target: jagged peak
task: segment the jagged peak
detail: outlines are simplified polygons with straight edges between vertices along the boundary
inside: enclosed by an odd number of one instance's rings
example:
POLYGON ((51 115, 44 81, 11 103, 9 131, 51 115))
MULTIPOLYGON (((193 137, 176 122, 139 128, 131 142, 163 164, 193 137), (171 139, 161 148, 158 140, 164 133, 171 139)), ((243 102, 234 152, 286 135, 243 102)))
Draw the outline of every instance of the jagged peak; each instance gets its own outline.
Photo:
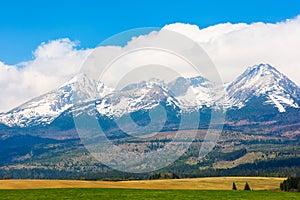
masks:
POLYGON ((285 112, 284 106, 290 106, 298 109, 299 95, 299 87, 287 77, 283 74, 279 72, 276 68, 268 64, 259 64, 247 68, 244 73, 235 79, 226 89, 228 93, 229 100, 229 104, 234 106, 243 107, 247 102, 250 99, 254 96, 258 97, 262 96, 266 96, 268 100, 267 102, 273 104, 277 107, 280 112, 285 112))
POLYGON ((268 74, 269 75, 271 74, 276 75, 280 75, 278 74, 282 75, 277 69, 269 64, 262 64, 264 63, 256 65, 250 66, 249 66, 241 76, 246 75, 258 75, 263 76, 268 74))
POLYGON ((86 74, 84 73, 80 73, 74 76, 68 81, 62 85, 61 84, 60 88, 71 85, 78 83, 93 82, 97 82, 86 74))
POLYGON ((265 63, 262 63, 258 64, 250 66, 247 67, 246 71, 259 70, 275 70, 277 71, 275 67, 274 67, 269 64, 265 63))
POLYGON ((265 64, 263 63, 251 66, 250 66, 228 86, 227 90, 229 90, 233 87, 239 83, 241 83, 245 86, 247 81, 249 86, 252 84, 256 84, 260 81, 262 83, 266 84, 270 84, 270 82, 266 77, 272 78, 273 80, 278 81, 282 79, 286 79, 290 81, 291 82, 285 75, 281 73, 274 67, 269 64, 265 64))

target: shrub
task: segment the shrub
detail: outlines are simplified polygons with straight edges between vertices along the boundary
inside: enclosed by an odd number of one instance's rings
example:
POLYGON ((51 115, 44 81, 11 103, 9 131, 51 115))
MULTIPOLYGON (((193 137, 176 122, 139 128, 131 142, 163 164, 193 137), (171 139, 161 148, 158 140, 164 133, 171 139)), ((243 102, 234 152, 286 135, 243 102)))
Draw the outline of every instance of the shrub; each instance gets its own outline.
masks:
POLYGON ((244 190, 251 190, 251 189, 248 183, 246 181, 245 187, 244 185, 244 190))
POLYGON ((233 182, 232 189, 233 190, 237 190, 236 184, 233 182))
POLYGON ((296 191, 300 192, 300 177, 289 177, 289 178, 285 180, 281 183, 280 182, 280 187, 281 191, 296 191))

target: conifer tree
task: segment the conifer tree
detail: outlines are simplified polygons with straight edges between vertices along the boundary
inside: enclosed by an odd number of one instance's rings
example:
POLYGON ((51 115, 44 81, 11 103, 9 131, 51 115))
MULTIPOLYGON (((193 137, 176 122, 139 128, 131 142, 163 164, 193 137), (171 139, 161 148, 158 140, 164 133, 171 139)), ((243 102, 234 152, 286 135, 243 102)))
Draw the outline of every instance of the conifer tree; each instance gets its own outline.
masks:
POLYGON ((251 189, 248 183, 246 182, 244 189, 245 190, 251 190, 251 189))
POLYGON ((233 182, 232 189, 233 190, 237 190, 236 184, 233 182))

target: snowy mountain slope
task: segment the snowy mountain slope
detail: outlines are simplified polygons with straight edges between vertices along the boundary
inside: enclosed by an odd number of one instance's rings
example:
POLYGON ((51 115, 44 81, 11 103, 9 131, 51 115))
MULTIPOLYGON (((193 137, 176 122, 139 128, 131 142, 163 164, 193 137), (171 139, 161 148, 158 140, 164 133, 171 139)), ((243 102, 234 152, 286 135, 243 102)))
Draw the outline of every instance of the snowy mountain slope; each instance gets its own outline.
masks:
POLYGON ((183 112, 192 112, 198 110, 204 105, 209 107, 214 105, 216 101, 215 96, 215 84, 204 78, 199 76, 200 77, 188 78, 180 77, 170 83, 165 83, 161 80, 153 79, 147 82, 143 82, 129 85, 120 91, 110 94, 97 102, 97 109, 100 114, 112 117, 116 117, 118 118, 126 114, 132 113, 141 110, 149 110, 157 106, 164 101, 175 109, 178 108, 183 112))
POLYGON ((118 118, 126 114, 132 113, 141 110, 149 110, 159 105, 161 102, 166 101, 170 106, 176 107, 177 101, 174 97, 171 96, 164 86, 163 82, 157 81, 152 81, 147 83, 143 82, 139 84, 131 85, 122 90, 108 95, 101 99, 96 102, 97 111, 102 115, 110 117, 116 117, 118 118))
POLYGON ((227 85, 218 85, 202 77, 196 77, 188 78, 180 77, 169 83, 164 83, 163 81, 155 79, 134 84, 129 85, 119 91, 106 87, 103 83, 92 80, 83 74, 77 76, 56 90, 50 92, 34 99, 6 113, 0 114, 0 124, 4 124, 11 127, 15 126, 26 127, 51 124, 52 122, 64 113, 73 111, 77 116, 86 111, 90 111, 89 115, 95 116, 95 112, 110 118, 119 118, 125 115, 139 111, 147 111, 155 108, 162 103, 172 107, 173 112, 183 112, 187 113, 198 111, 204 106, 213 109, 218 109, 224 106, 228 109, 234 110, 238 110, 250 104, 254 108, 266 105, 270 105, 276 108, 280 112, 284 112, 289 108, 299 108, 300 100, 300 91, 299 87, 270 65, 264 64, 260 64, 249 68, 233 82, 227 85), (251 104, 260 104, 259 106, 251 104), (226 93, 222 92, 226 89, 226 93))
POLYGON ((186 78, 181 77, 170 83, 168 85, 170 91, 176 98, 178 102, 178 106, 184 111, 193 111, 201 108, 204 106, 211 107, 215 106, 220 94, 223 95, 223 87, 219 87, 214 83, 203 77, 199 76, 198 77, 186 78))
MULTIPOLYGON (((82 99, 93 99, 95 95, 95 89, 97 85, 96 81, 90 79, 84 74, 80 74, 69 81, 56 90, 49 92, 25 103, 20 106, 0 115, 0 122, 11 127, 16 126, 23 127, 39 125, 44 125, 49 124, 61 114, 65 111, 73 106, 75 99, 78 103, 82 99)), ((104 95, 111 89, 106 88, 100 82, 97 89, 99 95, 104 95)))
POLYGON ((279 112, 286 112, 286 107, 299 108, 300 92, 299 87, 284 75, 282 74, 273 67, 267 64, 260 64, 247 68, 247 70, 228 86, 226 90, 228 94, 227 99, 227 107, 229 108, 234 107, 241 108, 245 106, 249 100, 255 97, 262 97, 266 98, 265 104, 270 104, 276 107, 279 112))

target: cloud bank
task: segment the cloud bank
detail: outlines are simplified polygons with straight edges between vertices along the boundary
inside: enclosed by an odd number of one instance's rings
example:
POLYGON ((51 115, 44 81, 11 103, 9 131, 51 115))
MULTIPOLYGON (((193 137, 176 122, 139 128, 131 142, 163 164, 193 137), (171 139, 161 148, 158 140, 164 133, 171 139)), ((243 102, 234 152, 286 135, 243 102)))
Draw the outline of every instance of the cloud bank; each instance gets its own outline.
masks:
POLYGON ((231 81, 243 72, 247 66, 251 66, 255 64, 264 63, 268 63, 274 66, 281 72, 285 74, 291 79, 299 85, 300 83, 300 30, 300 15, 294 19, 284 21, 273 24, 267 23, 260 23, 247 24, 243 23, 235 24, 228 23, 215 25, 207 28, 201 29, 197 26, 193 25, 177 23, 165 26, 164 28, 170 30, 178 32, 197 41, 208 54, 213 61, 224 81, 231 81))
POLYGON ((68 39, 57 39, 59 40, 54 40, 47 43, 42 43, 33 53, 35 59, 15 65, 6 65, 2 62, 0 62, 0 89, 1 93, 0 102, 0 112, 4 112, 17 106, 22 103, 58 87, 79 71, 82 63, 87 57, 91 50, 76 50, 77 43, 73 42, 68 39))
MULTIPOLYGON (((280 71, 286 75, 299 85, 300 83, 300 50, 300 15, 296 18, 273 24, 258 22, 260 23, 247 24, 243 23, 235 24, 228 23, 215 25, 202 29, 195 25, 178 23, 167 25, 162 28, 180 33, 196 41, 205 50, 216 66, 221 76, 225 82, 231 81, 243 72, 247 66, 249 66, 260 63, 268 63, 274 66, 280 71)), ((0 112, 4 112, 28 100, 60 86, 78 72, 82 64, 94 49, 78 49, 78 43, 65 38, 42 43, 33 53, 33 59, 29 61, 24 62, 14 65, 7 65, 0 61, 0 88, 1 92, 0 103, 0 112)), ((140 46, 154 37, 151 35, 135 38, 127 45, 133 45, 140 46)), ((114 51, 113 48, 107 48, 107 51, 114 51)), ((120 52, 120 47, 115 49, 120 52)))

